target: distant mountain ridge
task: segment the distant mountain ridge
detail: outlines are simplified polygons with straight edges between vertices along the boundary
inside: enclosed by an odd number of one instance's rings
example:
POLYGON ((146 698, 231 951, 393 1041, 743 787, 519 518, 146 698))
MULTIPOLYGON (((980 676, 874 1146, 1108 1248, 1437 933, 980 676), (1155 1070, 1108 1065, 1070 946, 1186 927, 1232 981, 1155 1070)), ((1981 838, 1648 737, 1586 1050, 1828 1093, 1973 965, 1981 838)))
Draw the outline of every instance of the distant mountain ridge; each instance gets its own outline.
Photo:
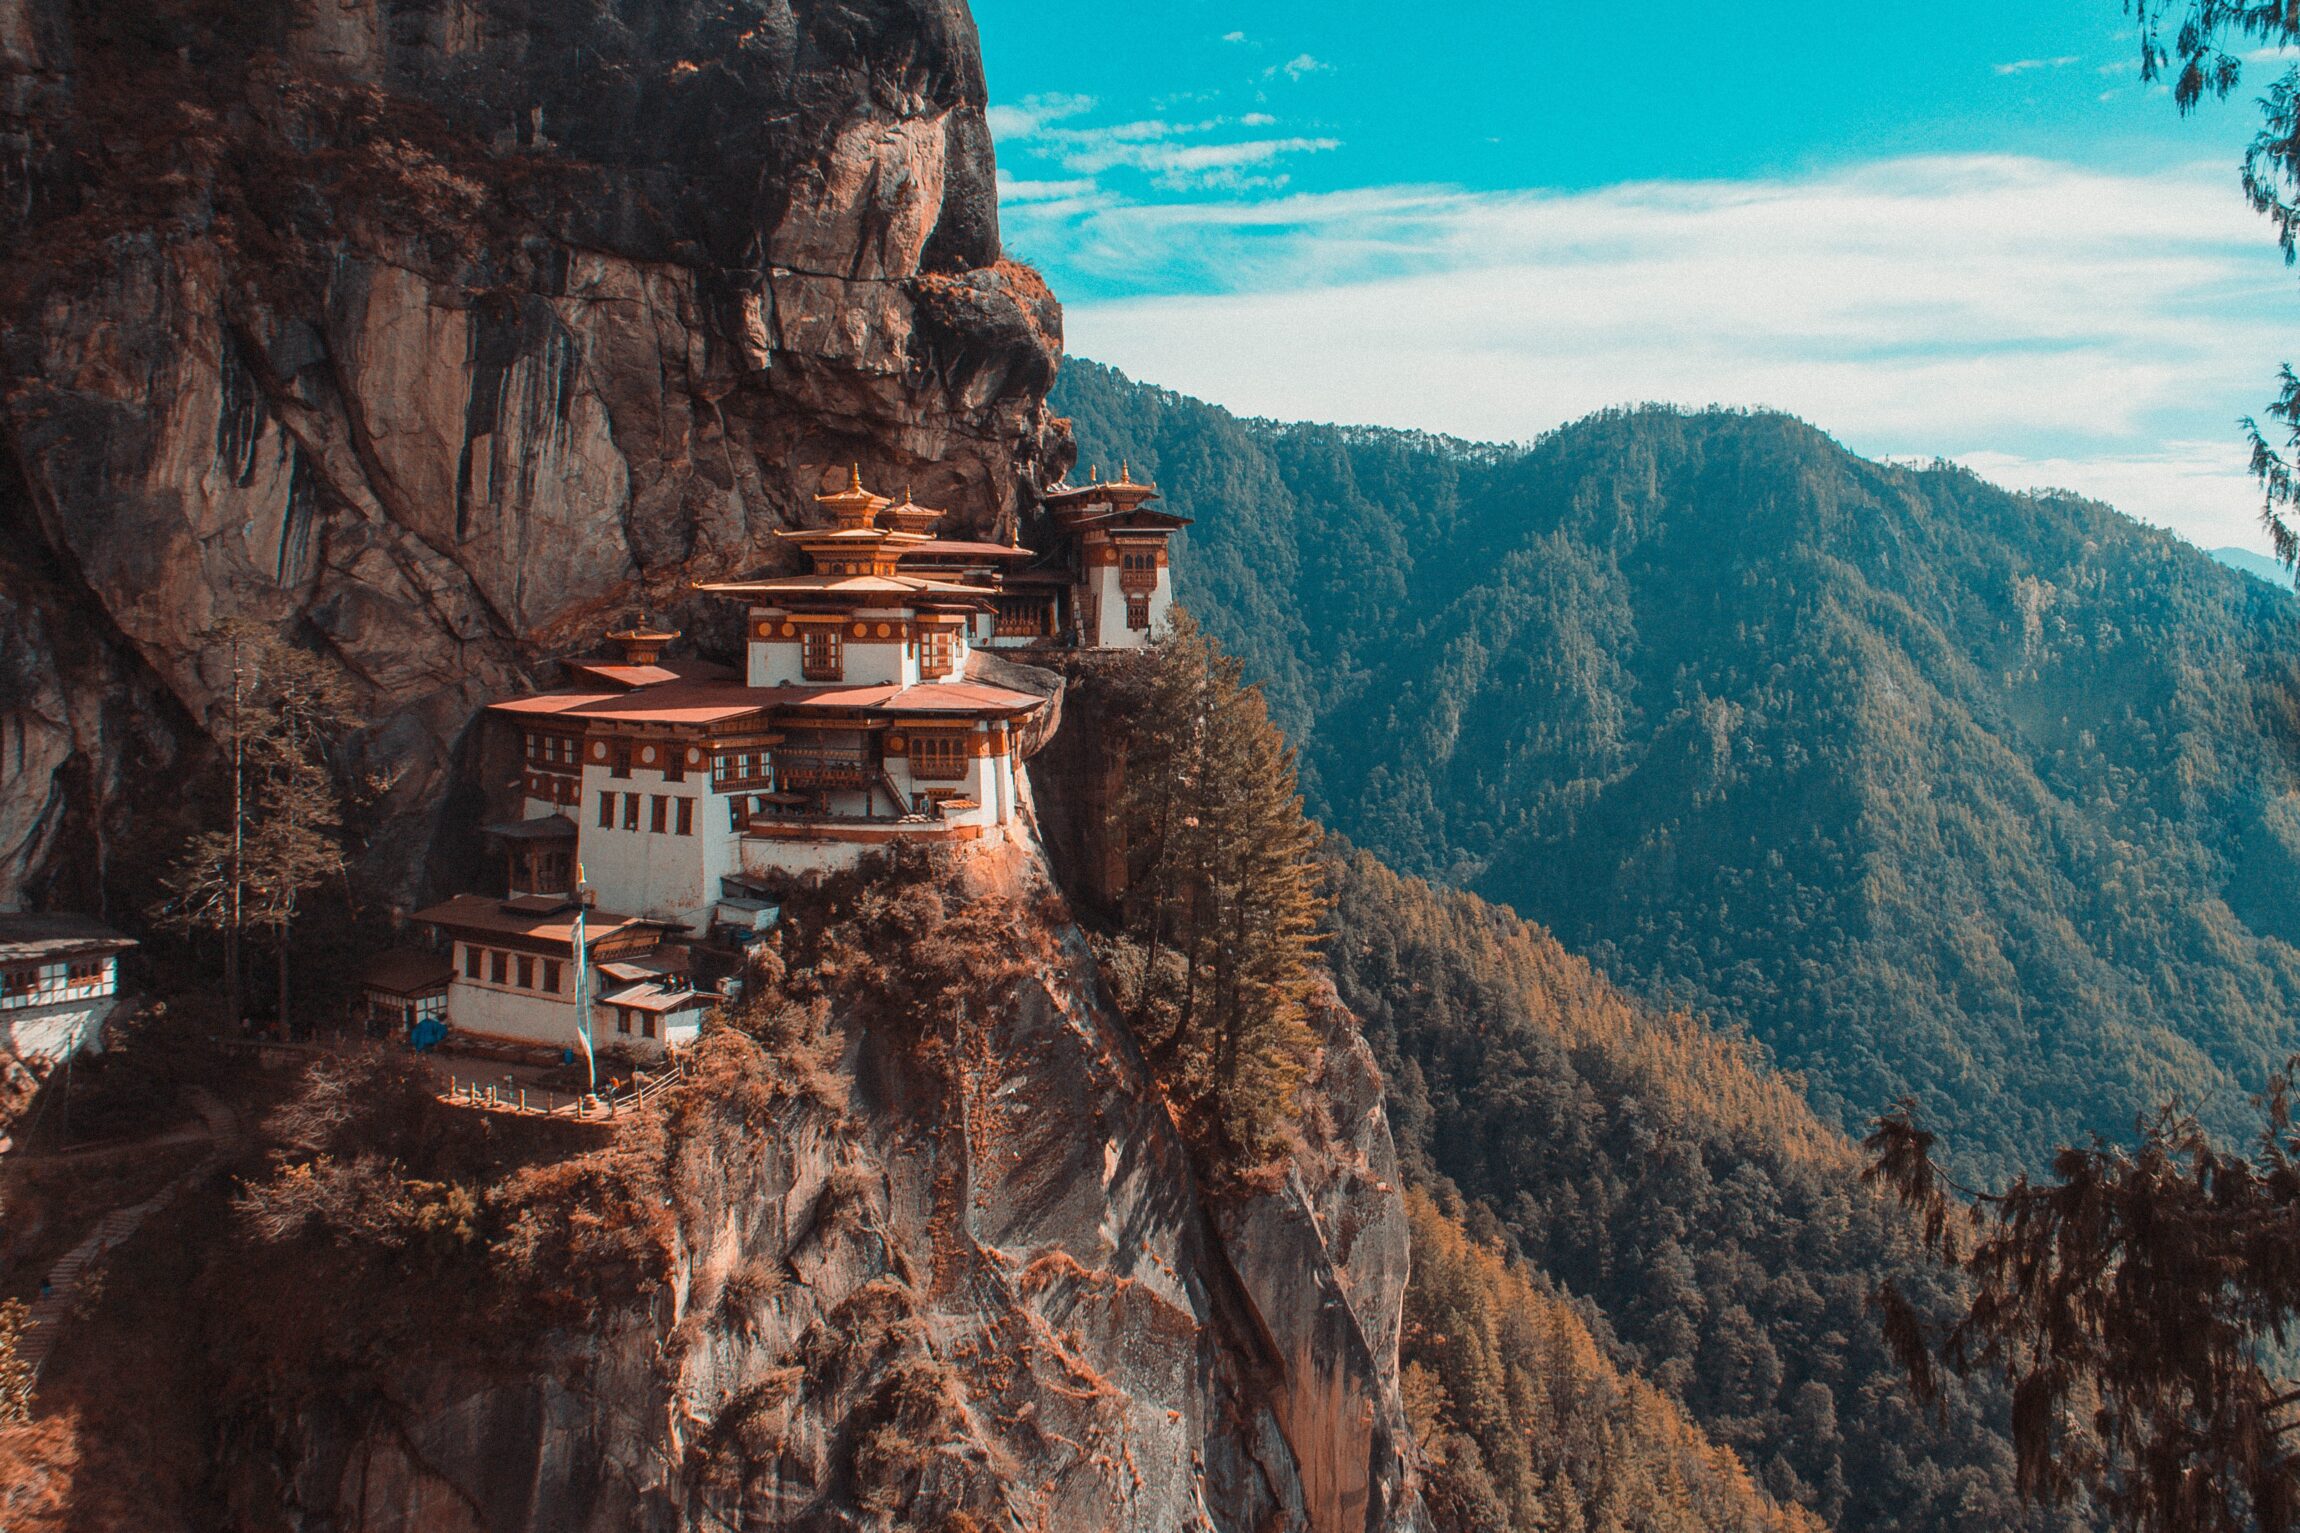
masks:
POLYGON ((2289 592, 2293 587, 2293 573, 2272 557, 2241 548, 2224 546, 2208 550, 2209 556, 2224 566, 2269 582, 2289 592))
POLYGON ((2176 1090, 2224 1126, 2300 1039, 2300 711, 2290 683, 2300 630, 2285 592, 2233 575, 2187 544, 2080 497, 2013 495, 1952 467, 1900 468, 1862 461, 1807 425, 1773 414, 1608 411, 1517 449, 1371 429, 1251 421, 1073 359, 1050 402, 1075 421, 1084 461, 1128 459, 1196 523, 1179 558, 1184 598, 1268 686, 1275 713, 1300 739, 1314 808, 1387 863, 1507 902, 1634 988, 1748 1028, 1848 1127, 1910 1094, 1975 1166, 2002 1171, 2093 1130, 2121 1135, 2145 1106, 2176 1090))

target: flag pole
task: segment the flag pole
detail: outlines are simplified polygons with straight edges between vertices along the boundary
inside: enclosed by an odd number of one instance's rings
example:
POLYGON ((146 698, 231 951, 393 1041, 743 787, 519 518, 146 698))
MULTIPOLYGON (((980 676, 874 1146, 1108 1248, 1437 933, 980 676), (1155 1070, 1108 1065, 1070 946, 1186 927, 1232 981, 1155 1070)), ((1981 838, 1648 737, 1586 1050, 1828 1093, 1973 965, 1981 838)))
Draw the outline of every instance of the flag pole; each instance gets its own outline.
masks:
POLYGON ((586 933, 586 916, 593 894, 584 877, 582 866, 579 861, 576 868, 574 936, 574 992, 577 1035, 583 1049, 587 1070, 590 1094, 595 1094, 597 1082, 591 1023, 586 933))

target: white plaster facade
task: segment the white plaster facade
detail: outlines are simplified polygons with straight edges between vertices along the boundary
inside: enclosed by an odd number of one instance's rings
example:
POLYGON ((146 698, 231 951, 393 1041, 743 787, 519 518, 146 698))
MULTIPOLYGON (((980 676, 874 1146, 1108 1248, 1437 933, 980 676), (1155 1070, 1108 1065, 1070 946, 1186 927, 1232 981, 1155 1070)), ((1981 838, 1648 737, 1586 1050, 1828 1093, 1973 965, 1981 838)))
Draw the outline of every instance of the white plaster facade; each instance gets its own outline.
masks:
MULTIPOLYGON (((634 765, 627 776, 616 776, 611 767, 587 762, 582 773, 582 798, 574 818, 578 828, 578 855, 585 878, 603 905, 635 915, 668 921, 704 933, 721 891, 720 878, 740 870, 725 795, 713 792, 708 761, 700 761, 679 780, 669 780, 659 766, 634 765)), ((530 798, 530 816, 543 804, 530 798)))

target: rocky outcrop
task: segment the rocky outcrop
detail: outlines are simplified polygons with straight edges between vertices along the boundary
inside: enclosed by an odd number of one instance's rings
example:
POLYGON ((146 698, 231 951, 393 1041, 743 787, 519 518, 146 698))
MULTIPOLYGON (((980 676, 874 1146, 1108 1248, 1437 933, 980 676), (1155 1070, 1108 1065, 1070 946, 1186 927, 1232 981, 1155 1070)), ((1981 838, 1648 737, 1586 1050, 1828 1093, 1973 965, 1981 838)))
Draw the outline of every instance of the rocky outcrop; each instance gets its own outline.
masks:
POLYGON ((1403 1533, 1424 1527, 1407 1456, 1395 1371, 1406 1232, 1377 1078, 1346 1014, 1334 1014, 1300 1149, 1269 1189, 1210 1208, 1124 1029, 1098 1000, 1091 953, 1076 928, 1046 918, 1052 894, 1041 873, 1011 849, 977 858, 978 899, 1004 910, 999 958, 1012 972, 947 1032, 841 1014, 831 1056, 814 1066, 745 1060, 729 1034, 705 1050, 697 1087, 671 1107, 672 1276, 648 1313, 625 1313, 532 1371, 410 1363, 383 1392, 283 1420, 269 1450, 280 1477, 241 1473, 262 1495, 237 1508, 251 1526, 275 1514, 281 1494, 297 1527, 384 1530, 671 1530, 780 1527, 983 1528, 1300 1533, 1403 1533))
POLYGON ((87 869, 58 849, 122 835, 152 798, 133 778, 195 766, 220 679, 200 635, 227 616, 272 621, 337 660, 368 699, 362 764, 397 781, 371 874, 402 899, 416 891, 474 710, 633 607, 707 633, 724 616, 692 607, 686 584, 769 558, 767 531, 803 518, 826 472, 850 463, 991 525, 1019 514, 1068 448, 1041 404, 1059 350, 1060 310, 1035 275, 1000 258, 980 59, 963 0, 663 0, 643 6, 584 0, 92 0, 0 0, 0 368, 0 538, 44 573, 25 600, 11 575, 9 632, 72 633, 73 643, 10 645, 0 692, 0 905, 87 894, 87 869))

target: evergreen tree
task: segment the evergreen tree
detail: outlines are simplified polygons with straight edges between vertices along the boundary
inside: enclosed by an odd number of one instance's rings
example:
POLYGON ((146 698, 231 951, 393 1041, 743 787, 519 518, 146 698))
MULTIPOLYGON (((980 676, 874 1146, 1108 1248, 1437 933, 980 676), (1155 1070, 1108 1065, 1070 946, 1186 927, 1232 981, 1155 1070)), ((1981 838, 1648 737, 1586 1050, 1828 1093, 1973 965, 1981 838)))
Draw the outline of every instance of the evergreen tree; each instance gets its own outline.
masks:
POLYGON ((2143 1125, 2137 1145, 2062 1149, 2047 1180, 2019 1179, 2002 1193, 1972 1193, 1933 1162, 1934 1139, 1904 1109, 1881 1120, 1869 1140, 1871 1176, 1917 1211, 1932 1248, 1974 1279, 1969 1303, 1954 1324, 1936 1332, 1891 1288, 1878 1296, 1897 1349, 1921 1396, 1938 1397, 1938 1368, 1998 1372, 2013 1391, 2013 1436, 2024 1494, 2054 1503, 2092 1494, 2136 1533, 2282 1533, 2300 1526, 2300 1382, 2289 1376, 2292 1342, 2300 1333, 2300 1125, 2294 1122, 2291 1077, 2272 1083, 2256 1152, 2247 1156, 2216 1145, 2193 1118, 2169 1106, 2143 1125))
POLYGON ((1130 851, 1123 942, 1111 950, 1113 982, 1184 1128, 1228 1170, 1259 1164, 1275 1154, 1315 1044, 1308 1025, 1315 945, 1324 908, 1317 827, 1303 815, 1292 750, 1270 720, 1259 690, 1242 684, 1239 664, 1179 610, 1171 632, 1151 650, 1144 708, 1134 724, 1119 812, 1130 851))
POLYGON ((164 894, 154 918, 175 929, 216 931, 224 940, 229 1007, 235 1020, 244 1009, 244 937, 250 928, 269 929, 277 956, 278 1017, 284 1026, 289 1017, 291 937, 305 895, 346 870, 342 742, 361 723, 350 688, 336 670, 260 625, 233 619, 206 634, 212 651, 225 656, 231 671, 214 726, 231 773, 225 827, 194 834, 162 881, 164 894))

